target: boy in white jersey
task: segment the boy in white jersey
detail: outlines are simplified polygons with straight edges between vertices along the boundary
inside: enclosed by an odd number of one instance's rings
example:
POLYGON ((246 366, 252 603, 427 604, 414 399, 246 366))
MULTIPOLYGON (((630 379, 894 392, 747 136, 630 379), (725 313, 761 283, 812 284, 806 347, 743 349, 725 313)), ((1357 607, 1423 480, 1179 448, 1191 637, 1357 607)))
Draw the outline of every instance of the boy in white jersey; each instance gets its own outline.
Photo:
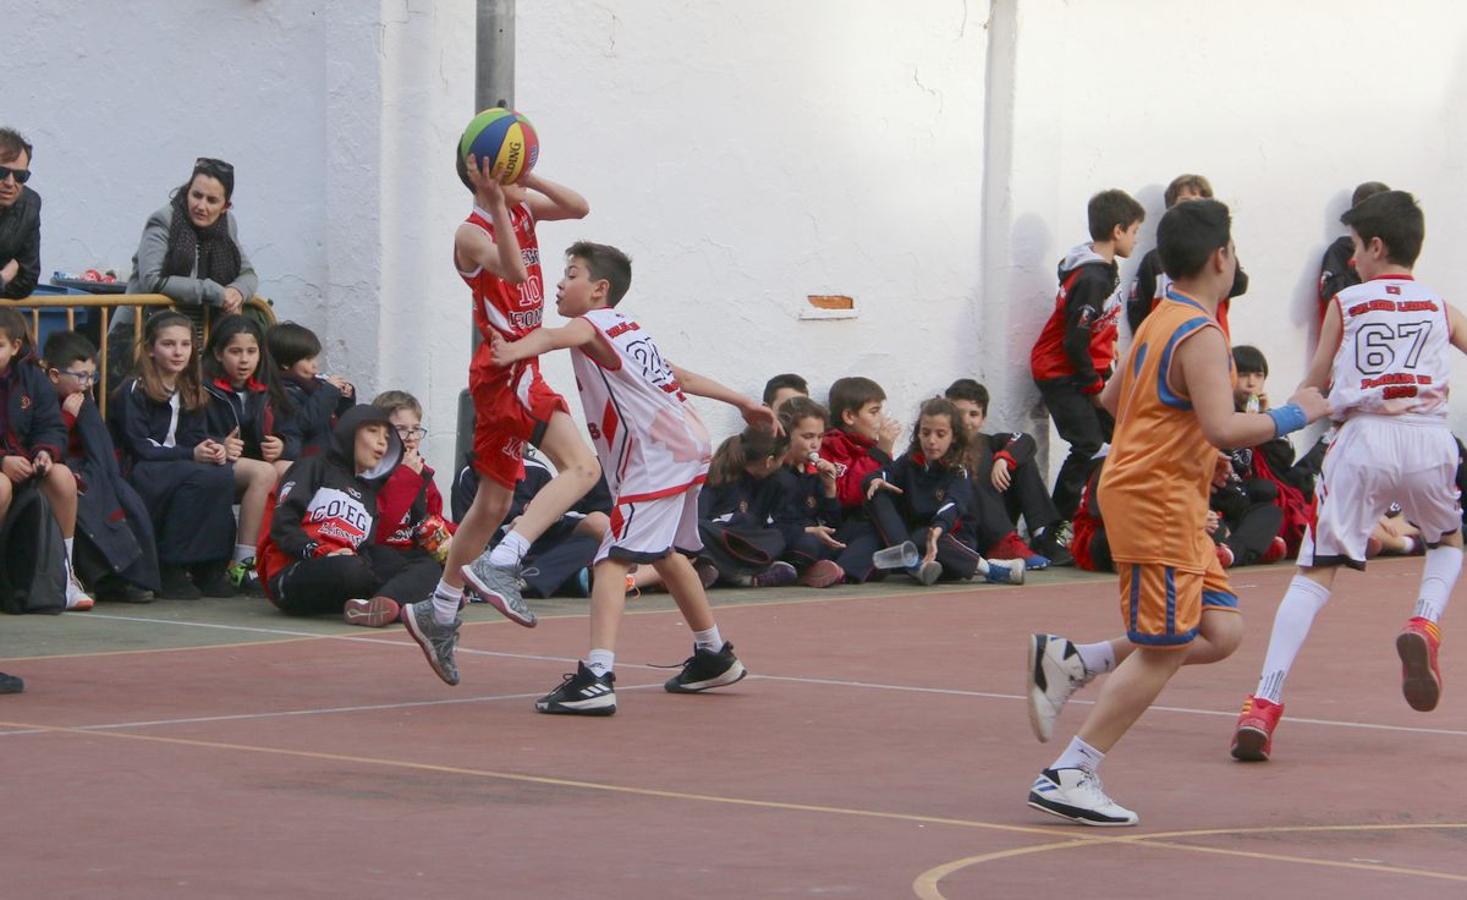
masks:
POLYGON ((776 428, 774 411, 709 379, 672 365, 641 326, 615 309, 631 284, 630 259, 616 247, 580 241, 567 251, 565 273, 557 288, 556 309, 571 322, 560 328, 540 328, 512 343, 496 333, 491 340, 494 363, 504 366, 557 349, 570 349, 587 425, 614 501, 610 527, 593 563, 590 652, 555 690, 535 702, 539 712, 606 716, 616 712, 613 669, 615 641, 625 605, 626 575, 635 564, 650 564, 658 572, 695 637, 694 653, 664 686, 669 692, 698 692, 742 680, 747 671, 720 635, 699 577, 686 555, 702 549, 698 528, 698 495, 712 455, 708 433, 684 394, 708 397, 738 407, 749 424, 768 429, 776 428))
POLYGON ((1403 665, 1403 694, 1411 707, 1426 712, 1436 707, 1442 688, 1437 656, 1440 639, 1439 622, 1462 566, 1461 510, 1455 481, 1457 447, 1446 423, 1450 345, 1467 352, 1467 320, 1411 275, 1424 235, 1424 216, 1410 193, 1388 190, 1367 198, 1340 217, 1350 230, 1356 266, 1363 283, 1341 290, 1330 302, 1322 327, 1319 348, 1303 384, 1329 390, 1333 418, 1341 424, 1325 459, 1316 517, 1299 552, 1299 569, 1277 611, 1261 678, 1254 694, 1245 701, 1230 748, 1233 758, 1260 762, 1270 757, 1272 735, 1282 714, 1281 687, 1318 611, 1326 604, 1338 566, 1365 569, 1366 543, 1376 522, 1394 500, 1400 503, 1408 519, 1418 525, 1427 548, 1417 604, 1395 643, 1403 665))

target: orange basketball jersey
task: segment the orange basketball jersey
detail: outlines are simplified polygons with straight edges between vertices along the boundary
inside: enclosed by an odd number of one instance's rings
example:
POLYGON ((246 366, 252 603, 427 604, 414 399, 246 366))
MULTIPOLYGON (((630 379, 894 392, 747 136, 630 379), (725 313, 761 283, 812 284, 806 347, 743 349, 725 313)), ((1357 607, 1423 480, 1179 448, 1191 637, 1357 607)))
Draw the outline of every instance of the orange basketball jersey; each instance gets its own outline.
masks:
POLYGON ((1164 564, 1182 571, 1200 573, 1217 554, 1204 528, 1211 482, 1220 454, 1206 439, 1189 401, 1171 391, 1166 381, 1179 345, 1208 328, 1222 328, 1197 300, 1172 288, 1145 320, 1137 332, 1118 376, 1122 379, 1113 442, 1099 482, 1098 501, 1104 512, 1111 553, 1116 562, 1164 564))

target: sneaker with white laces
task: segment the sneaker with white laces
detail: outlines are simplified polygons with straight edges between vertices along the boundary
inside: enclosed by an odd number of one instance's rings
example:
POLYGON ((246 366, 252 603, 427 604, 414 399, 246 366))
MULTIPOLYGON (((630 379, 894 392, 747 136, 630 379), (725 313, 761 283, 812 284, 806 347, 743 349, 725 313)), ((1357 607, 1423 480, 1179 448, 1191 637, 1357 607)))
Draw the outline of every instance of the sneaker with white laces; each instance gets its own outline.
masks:
POLYGON ((431 597, 427 600, 403 606, 401 618, 410 636, 418 643, 431 667, 444 682, 450 685, 458 685, 460 678, 454 655, 461 619, 455 618, 454 622, 448 625, 439 624, 434 617, 434 604, 431 597))
POLYGON ((65 595, 65 611, 91 611, 94 606, 94 600, 85 590, 74 575, 69 575, 65 595))
POLYGON ((540 713, 598 716, 610 716, 616 712, 616 702, 614 688, 615 675, 611 671, 599 677, 582 662, 578 662, 577 671, 565 675, 561 684, 554 690, 536 701, 535 708, 540 713))
POLYGON ((1102 827, 1132 826, 1138 823, 1139 817, 1136 813, 1117 804, 1105 794, 1100 779, 1095 773, 1079 768, 1044 769, 1032 784, 1028 797, 1028 805, 1033 808, 1079 824, 1102 827))
POLYGON ((486 551, 470 564, 461 567, 461 574, 465 581, 493 607, 511 621, 526 627, 536 627, 537 617, 525 602, 522 595, 523 583, 519 566, 497 566, 490 561, 491 553, 486 551))
POLYGON ((1065 703, 1074 692, 1092 680, 1094 676, 1087 671, 1073 642, 1057 634, 1030 634, 1028 641, 1027 694, 1029 720, 1036 738, 1041 742, 1047 742, 1052 735, 1054 723, 1065 703))
POLYGON ((988 570, 983 576, 988 583, 1020 585, 1024 583, 1025 571, 1025 562, 1020 559, 987 559, 988 570))

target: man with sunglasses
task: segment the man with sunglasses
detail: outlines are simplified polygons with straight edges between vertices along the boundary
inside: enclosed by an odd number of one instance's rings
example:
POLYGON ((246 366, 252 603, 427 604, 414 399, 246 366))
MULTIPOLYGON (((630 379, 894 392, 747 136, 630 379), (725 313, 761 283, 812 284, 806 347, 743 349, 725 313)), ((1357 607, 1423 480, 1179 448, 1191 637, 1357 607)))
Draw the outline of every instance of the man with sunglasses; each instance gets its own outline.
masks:
POLYGON ((31 173, 32 145, 13 129, 0 127, 0 297, 11 299, 27 297, 32 293, 38 281, 40 269, 39 254, 41 197, 26 185, 31 173))

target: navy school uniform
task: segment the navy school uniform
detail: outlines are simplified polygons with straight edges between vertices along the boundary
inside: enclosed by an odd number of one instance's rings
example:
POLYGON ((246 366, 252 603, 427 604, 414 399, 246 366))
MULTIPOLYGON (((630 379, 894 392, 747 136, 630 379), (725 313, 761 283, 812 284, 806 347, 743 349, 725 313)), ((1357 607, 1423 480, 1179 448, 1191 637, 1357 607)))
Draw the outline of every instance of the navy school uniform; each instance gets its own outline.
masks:
POLYGON ((273 435, 281 439, 284 445, 280 459, 294 460, 300 457, 302 445, 300 427, 295 416, 277 414, 267 387, 254 379, 247 382, 243 389, 237 390, 225 379, 218 379, 206 385, 209 401, 207 408, 207 429, 209 437, 221 441, 237 427, 244 444, 243 457, 262 461, 261 443, 265 437, 273 435))
POLYGON ((0 454, 33 460, 41 451, 46 451, 55 462, 63 459, 67 435, 54 387, 29 355, 17 355, 0 378, 0 454))
POLYGON ((713 564, 722 578, 729 579, 756 574, 766 569, 782 555, 786 546, 785 531, 775 524, 775 516, 786 504, 791 484, 777 472, 761 479, 742 473, 734 480, 720 485, 704 483, 699 494, 699 530, 704 546, 701 556, 713 564))
POLYGON ((866 478, 866 485, 878 477, 901 489, 902 495, 880 489, 866 504, 873 523, 887 547, 909 540, 916 544, 920 553, 926 553, 929 528, 939 526, 944 531, 938 541, 936 560, 943 565, 944 577, 966 579, 973 577, 981 557, 975 548, 960 539, 963 521, 969 513, 972 503, 972 488, 966 469, 926 460, 920 453, 907 453, 866 478))
POLYGON ((988 548, 1015 529, 1022 515, 1031 537, 1059 522, 1059 513, 1035 461, 1037 448, 1034 438, 1026 433, 977 434, 969 455, 972 464, 970 474, 974 500, 963 534, 976 548, 988 548), (993 487, 991 477, 995 461, 1001 458, 1009 462, 1011 483, 1007 491, 1001 492, 993 487))
POLYGON ((805 530, 809 527, 822 525, 837 529, 841 519, 841 507, 837 497, 826 495, 823 481, 819 475, 809 472, 802 463, 798 466, 787 466, 772 477, 781 479, 785 484, 784 501, 774 513, 774 523, 784 536, 785 546, 781 559, 794 565, 797 571, 802 573, 817 560, 838 558, 839 552, 805 530))
POLYGON ((344 396, 336 386, 322 378, 300 379, 282 372, 282 387, 293 409, 290 414, 292 429, 300 442, 298 455, 289 459, 304 458, 329 451, 332 445, 332 430, 337 417, 352 407, 354 401, 344 396))
POLYGON ((97 408, 90 398, 85 398, 74 421, 63 410, 63 417, 71 431, 65 462, 77 476, 78 488, 75 557, 76 572, 89 584, 109 575, 115 575, 136 586, 155 591, 160 590, 157 552, 150 514, 140 495, 122 476, 114 444, 97 408))
POLYGON ((130 378, 120 386, 112 401, 114 438, 123 460, 123 471, 144 502, 152 520, 160 564, 179 566, 228 561, 234 549, 236 526, 233 514, 234 482, 233 466, 195 462, 192 452, 207 436, 207 416, 205 410, 185 411, 174 397, 170 403, 151 400, 136 377, 130 378))

